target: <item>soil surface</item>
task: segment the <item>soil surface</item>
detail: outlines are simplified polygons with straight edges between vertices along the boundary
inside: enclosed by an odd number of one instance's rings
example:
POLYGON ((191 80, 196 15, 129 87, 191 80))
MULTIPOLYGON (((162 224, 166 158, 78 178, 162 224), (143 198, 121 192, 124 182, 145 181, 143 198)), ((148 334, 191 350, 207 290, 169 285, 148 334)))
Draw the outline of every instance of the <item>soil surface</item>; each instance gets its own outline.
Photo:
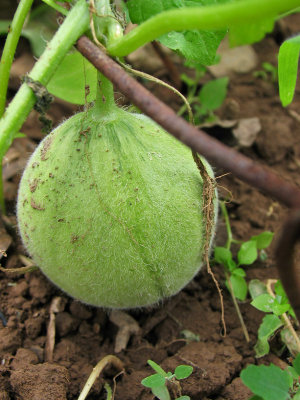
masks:
MULTIPOLYGON (((169 388, 174 399, 182 393, 190 396, 192 400, 245 400, 252 396, 239 377, 241 370, 249 363, 273 363, 283 367, 288 361, 288 351, 276 356, 281 345, 276 338, 271 342, 271 354, 257 361, 253 348, 263 314, 251 306, 249 299, 239 304, 250 336, 250 343, 246 342, 230 296, 224 284, 224 274, 222 266, 214 265, 213 270, 223 290, 227 336, 223 337, 220 319, 220 302, 216 287, 204 268, 182 292, 156 307, 123 313, 89 307, 69 297, 51 284, 38 270, 24 274, 0 272, 0 305, 2 321, 0 325, 0 400, 70 400, 77 399, 94 366, 107 355, 117 356, 123 363, 123 370, 114 362, 106 367, 94 384, 87 398, 91 400, 107 399, 104 385, 108 383, 115 392, 115 400, 149 400, 155 397, 140 383, 143 378, 153 373, 146 360, 151 359, 168 371, 173 371, 180 363, 193 366, 192 376, 169 388), (134 325, 134 332, 127 336, 125 327, 134 325)), ((300 135, 299 122, 300 92, 298 87, 293 104, 285 109, 280 104, 277 85, 269 76, 265 79, 254 76, 252 70, 242 74, 235 72, 230 75, 228 94, 225 102, 217 113, 221 120, 259 119, 260 129, 249 148, 242 146, 232 133, 232 128, 209 127, 206 132, 237 148, 248 156, 268 166, 288 180, 300 186, 300 135)), ((277 233, 287 211, 276 201, 268 197, 221 170, 215 170, 220 196, 231 199, 228 206, 234 238, 244 240, 267 229, 277 233)), ((8 211, 0 226, 0 249, 6 252, 1 261, 5 269, 23 267, 25 261, 19 255, 26 255, 17 232, 15 210, 18 183, 27 159, 43 136, 36 112, 32 112, 22 129, 28 137, 15 140, 4 161, 5 195, 8 211)), ((252 47, 258 60, 256 70, 262 70, 262 63, 266 61, 276 66, 279 43, 299 24, 299 17, 291 16, 278 26, 276 32, 252 47)), ((15 93, 20 83, 20 78, 34 62, 28 43, 23 39, 17 53, 10 85, 10 97, 15 93)), ((247 280, 277 278, 271 245, 267 261, 257 261, 247 269, 247 280)), ((75 107, 56 99, 48 113, 55 125, 76 111, 75 107)), ((181 102, 166 89, 149 84, 154 93, 177 110, 181 102)), ((216 240, 217 245, 225 245, 226 232, 223 220, 220 215, 216 240)), ((168 72, 158 60, 157 76, 168 81, 168 72)), ((144 59, 145 71, 149 59, 144 59)), ((212 78, 208 73, 204 79, 212 78)))

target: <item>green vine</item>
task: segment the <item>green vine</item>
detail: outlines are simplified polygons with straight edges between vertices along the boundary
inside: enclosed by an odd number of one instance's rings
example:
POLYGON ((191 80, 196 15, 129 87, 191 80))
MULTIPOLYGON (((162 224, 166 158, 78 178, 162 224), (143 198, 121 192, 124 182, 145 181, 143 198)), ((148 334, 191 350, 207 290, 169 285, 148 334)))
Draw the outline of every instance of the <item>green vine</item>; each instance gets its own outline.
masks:
POLYGON ((12 22, 9 28, 9 30, 3 51, 0 64, 0 118, 4 114, 8 84, 10 71, 11 67, 14 57, 16 49, 26 17, 30 11, 33 1, 34 0, 21 0, 18 7, 12 22))
POLYGON ((111 55, 120 57, 128 55, 136 49, 170 31, 180 31, 190 29, 206 29, 211 30, 225 28, 229 28, 233 26, 247 24, 252 20, 276 17, 279 14, 285 12, 294 8, 299 7, 299 0, 287 0, 283 2, 282 0, 246 0, 242 1, 220 5, 200 7, 192 7, 176 9, 163 12, 151 18, 134 29, 122 38, 109 45, 107 49, 111 55))

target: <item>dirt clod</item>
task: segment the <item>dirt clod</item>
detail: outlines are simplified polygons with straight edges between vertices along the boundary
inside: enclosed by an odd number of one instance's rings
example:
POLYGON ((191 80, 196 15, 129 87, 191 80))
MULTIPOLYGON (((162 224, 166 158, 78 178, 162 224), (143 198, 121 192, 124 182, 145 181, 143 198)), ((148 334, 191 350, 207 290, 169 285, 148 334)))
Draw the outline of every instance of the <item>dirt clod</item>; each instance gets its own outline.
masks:
POLYGON ((54 400, 52 399, 61 400, 66 400, 67 390, 69 382, 69 375, 67 370, 63 367, 46 363, 34 365, 28 364, 24 370, 16 370, 11 373, 10 382, 13 389, 20 400, 29 400, 27 399, 36 400, 54 400))

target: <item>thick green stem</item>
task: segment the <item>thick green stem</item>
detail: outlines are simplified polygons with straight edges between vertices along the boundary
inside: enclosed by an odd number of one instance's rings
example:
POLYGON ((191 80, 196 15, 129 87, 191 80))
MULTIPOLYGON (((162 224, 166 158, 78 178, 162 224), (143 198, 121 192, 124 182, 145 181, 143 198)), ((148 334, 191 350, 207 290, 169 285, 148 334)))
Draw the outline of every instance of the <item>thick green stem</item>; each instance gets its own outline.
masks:
MULTIPOLYGON (((32 80, 40 82, 44 87, 48 83, 58 66, 77 39, 89 28, 89 14, 88 5, 85 0, 79 0, 70 12, 61 26, 53 38, 48 44, 44 53, 36 63, 29 76, 32 80)), ((13 100, 8 107, 3 117, 0 121, 0 163, 9 148, 16 134, 20 129, 25 120, 32 109, 37 99, 32 90, 24 82, 13 100)), ((0 193, 0 204, 3 204, 3 189, 0 193)), ((0 190, 2 189, 0 184, 0 190)))
POLYGON ((232 26, 248 24, 252 21, 260 20, 266 18, 275 18, 282 13, 293 9, 299 6, 299 0, 244 0, 242 1, 212 6, 182 8, 163 12, 149 19, 123 37, 107 47, 109 53, 114 56, 125 56, 147 43, 170 31, 180 31, 190 29, 206 29, 210 30, 228 28, 232 26))
POLYGON ((113 108, 117 108, 114 99, 114 92, 113 85, 110 80, 109 80, 103 75, 98 71, 97 76, 98 83, 98 87, 96 97, 95 105, 93 108, 93 113, 97 114, 98 119, 99 118, 111 112, 113 108))
POLYGON ((15 14, 8 33, 5 45, 3 51, 0 63, 0 117, 4 114, 6 99, 7 90, 11 66, 13 61, 16 49, 25 19, 29 12, 33 2, 33 0, 21 0, 15 14))
MULTIPOLYGON (((29 75, 32 80, 40 82, 44 86, 47 84, 65 55, 76 41, 89 27, 89 17, 88 6, 85 0, 80 0, 70 12, 61 26, 53 38, 48 44, 46 50, 37 62, 29 75)), ((32 90, 24 83, 7 109, 0 123, 0 158, 2 158, 10 146, 15 135, 21 127, 36 101, 36 98, 32 90)))

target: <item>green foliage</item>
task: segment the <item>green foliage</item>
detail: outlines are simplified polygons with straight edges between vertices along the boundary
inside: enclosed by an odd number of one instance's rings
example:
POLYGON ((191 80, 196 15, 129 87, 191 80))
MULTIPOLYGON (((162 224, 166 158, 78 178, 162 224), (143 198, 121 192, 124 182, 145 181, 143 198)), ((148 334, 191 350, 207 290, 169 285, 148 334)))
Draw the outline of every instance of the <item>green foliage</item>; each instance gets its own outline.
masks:
MULTIPOLYGON (((195 78, 194 79, 184 74, 181 75, 181 79, 188 87, 187 99, 193 110, 194 120, 195 124, 198 124, 215 119, 213 112, 221 106, 225 99, 227 94, 227 87, 229 79, 226 77, 209 81, 202 86, 200 90, 198 89, 199 79, 205 75, 206 68, 198 64, 185 63, 186 66, 194 67, 196 70, 195 78)), ((179 110, 178 115, 181 115, 187 110, 185 105, 179 110)))
POLYGON ((298 35, 285 41, 280 47, 278 59, 278 66, 279 88, 280 98, 283 106, 287 106, 292 102, 296 85, 300 47, 300 35, 298 35))
POLYGON ((209 82, 203 85, 198 95, 201 106, 200 109, 201 114, 206 114, 210 112, 214 111, 219 108, 222 104, 226 97, 227 93, 228 77, 223 77, 225 78, 221 78, 209 81, 209 82))
MULTIPOLYGON (((280 318, 284 313, 288 313, 295 319, 295 315, 280 281, 277 281, 274 286, 275 296, 268 293, 266 285, 257 280, 252 280, 249 284, 249 290, 253 300, 251 303, 254 307, 261 311, 268 313, 263 319, 258 331, 258 339, 255 347, 256 357, 261 357, 269 353, 270 348, 269 345, 269 341, 278 329, 284 327, 284 321, 280 318)), ((281 337, 283 341, 288 347, 293 346, 294 339, 292 334, 290 338, 289 331, 281 333, 281 337)), ((296 350, 297 346, 295 346, 296 350)))
POLYGON ((273 18, 265 18, 263 19, 259 19, 254 22, 246 24, 231 26, 229 32, 229 42, 232 47, 237 46, 248 44, 253 44, 251 43, 257 42, 263 39, 266 34, 272 32, 274 27, 275 19, 273 18))
POLYGON ((77 51, 72 51, 67 54, 47 86, 48 91, 52 94, 68 102, 82 105, 95 99, 96 95, 97 69, 77 51), (87 91, 84 89, 87 87, 87 91))
MULTIPOLYGON (((47 89, 51 94, 71 103, 82 105, 95 99, 96 95, 97 71, 94 66, 85 59, 78 51, 73 50, 65 56, 62 62, 58 67, 55 74, 47 85, 47 89), (89 89, 86 95, 85 88, 87 85, 89 89)), ((41 5, 35 9, 31 14, 27 24, 22 31, 22 36, 29 40, 33 53, 36 57, 40 57, 46 47, 47 43, 53 36, 57 28, 57 12, 45 5, 41 5)), ((0 35, 6 35, 11 21, 2 21, 0 23, 0 35)))
POLYGON ((260 251, 268 247, 272 241, 273 233, 267 231, 252 237, 251 239, 241 244, 237 256, 237 263, 233 258, 231 250, 227 247, 215 247, 214 260, 220 264, 224 265, 226 271, 229 277, 226 281, 226 286, 229 287, 228 279, 230 280, 233 292, 235 297, 240 300, 245 300, 248 292, 247 284, 245 279, 246 273, 243 268, 239 267, 242 265, 250 265, 254 263, 258 257, 260 251))
POLYGON ((278 80, 278 69, 270 63, 266 62, 262 63, 262 70, 255 71, 253 74, 255 77, 260 78, 261 78, 266 81, 270 78, 273 83, 277 82, 278 80))
POLYGON ((273 314, 269 314, 264 317, 262 322, 258 330, 258 339, 256 344, 254 348, 256 353, 256 357, 261 357, 269 353, 270 348, 269 345, 269 340, 276 331, 283 326, 283 324, 279 318, 275 315, 273 314))
MULTIPOLYGON (((170 396, 169 391, 167 387, 167 382, 173 382, 176 380, 180 380, 188 378, 193 372, 193 367, 186 365, 181 365, 177 366, 173 374, 170 372, 165 372, 158 364, 151 360, 148 360, 148 364, 156 371, 156 374, 151 375, 143 379, 141 383, 146 387, 150 388, 155 396, 160 400, 171 400, 170 396)), ((181 396, 175 400, 188 400, 191 398, 188 396, 181 396)))
MULTIPOLYGON (((224 37, 226 33, 226 29, 210 31, 206 30, 187 30, 179 32, 172 31, 158 38, 159 41, 167 47, 177 52, 189 61, 203 64, 204 65, 210 65, 215 63, 217 49, 221 41, 224 37)), ((131 21, 134 23, 140 24, 153 16, 167 10, 185 7, 205 6, 208 5, 225 3, 231 0, 203 0, 199 1, 177 0, 153 0, 149 2, 142 0, 130 0, 127 4, 131 21)))
POLYGON ((250 365, 241 372, 241 378, 243 382, 255 395, 249 400, 285 400, 293 398, 295 400, 299 400, 300 392, 300 386, 299 382, 300 374, 300 352, 293 361, 291 366, 289 366, 284 370, 272 364, 268 366, 262 365, 260 366, 250 365))
POLYGON ((262 365, 258 366, 250 365, 245 369, 241 373, 241 378, 244 384, 249 387, 252 392, 258 396, 258 399, 265 400, 285 400, 290 399, 289 392, 291 388, 291 383, 294 384, 294 379, 291 380, 291 376, 287 370, 283 370, 276 366, 272 364, 268 366, 262 365))

